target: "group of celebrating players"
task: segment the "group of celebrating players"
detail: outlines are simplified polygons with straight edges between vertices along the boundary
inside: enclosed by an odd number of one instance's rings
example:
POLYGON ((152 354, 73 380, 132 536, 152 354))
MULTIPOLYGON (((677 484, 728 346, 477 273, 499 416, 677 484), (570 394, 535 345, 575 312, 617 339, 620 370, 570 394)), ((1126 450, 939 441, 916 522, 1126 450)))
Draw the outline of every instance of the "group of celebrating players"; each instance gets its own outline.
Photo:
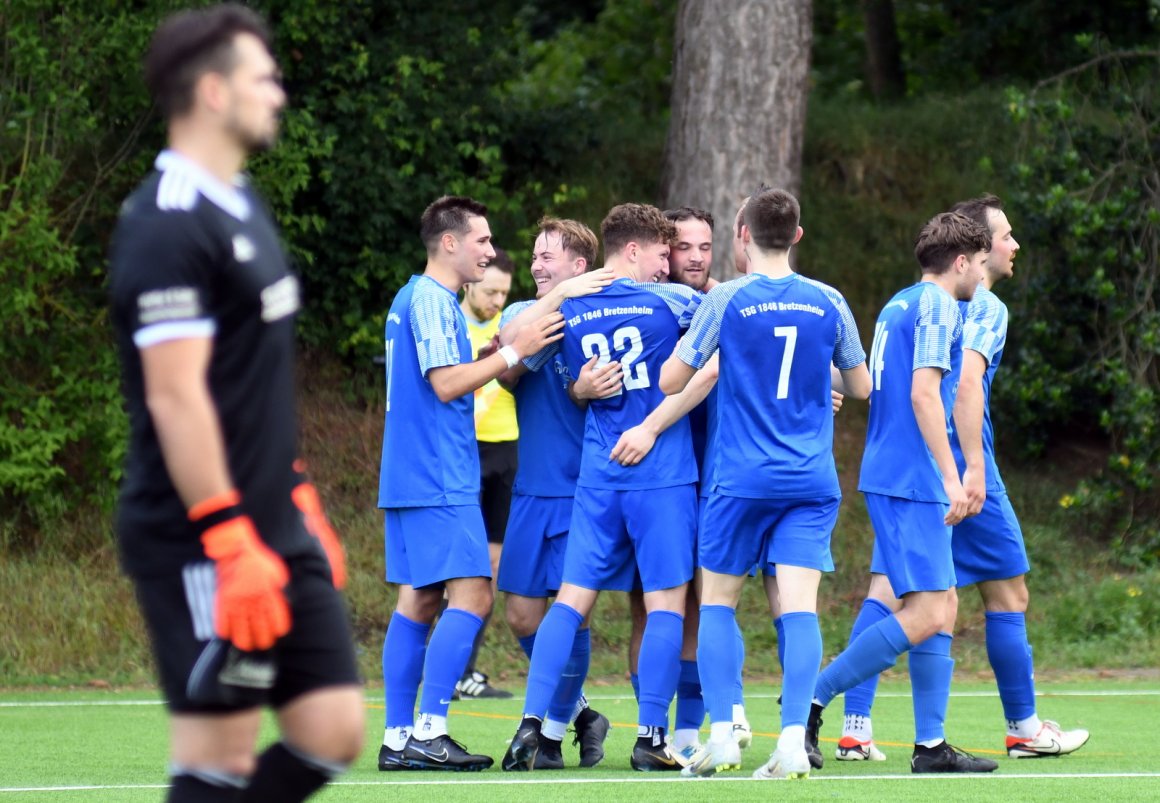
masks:
POLYGON ((824 763, 817 743, 823 708, 849 689, 839 760, 881 759, 869 724, 875 677, 907 651, 915 699, 914 772, 988 772, 998 764, 953 748, 944 740, 957 586, 979 585, 987 611, 987 642, 1008 721, 1007 752, 1015 757, 1063 754, 1080 748, 1089 735, 1038 719, 1025 623, 1027 558, 1019 528, 995 465, 987 397, 1005 342, 1007 311, 989 287, 1010 274, 1017 246, 998 198, 983 195, 927 221, 914 246, 923 279, 890 299, 878 319, 868 362, 851 312, 838 290, 794 272, 789 253, 802 236, 798 202, 789 192, 763 186, 741 204, 734 221, 733 254, 740 278, 722 284, 710 278, 712 218, 699 210, 620 204, 601 223, 605 266, 592 271, 597 238, 580 222, 544 217, 532 251, 537 298, 505 309, 495 347, 474 359, 456 293, 486 273, 493 250, 484 206, 452 195, 433 202, 421 219, 429 263, 396 297, 386 324, 387 402, 379 505, 386 510, 387 579, 401 588, 384 646, 386 727, 379 769, 485 769, 493 758, 471 753, 447 734, 447 708, 466 653, 492 603, 486 537, 479 505, 470 392, 497 376, 514 394, 520 428, 519 461, 497 586, 521 605, 536 600, 541 616, 534 634, 519 639, 530 659, 524 715, 501 765, 510 771, 563 767, 561 743, 568 722, 575 721, 583 766, 599 762, 608 721, 588 708, 581 691, 590 649, 586 622, 600 591, 639 592, 646 614, 639 654, 639 726, 631 767, 701 776, 739 767, 749 732, 739 691, 744 642, 734 615, 745 577, 760 568, 777 630, 783 685, 778 747, 755 778, 804 778, 824 763), (833 455, 833 414, 845 396, 872 401, 860 482, 875 531, 871 588, 845 650, 824 671, 815 602, 821 573, 833 569, 829 543, 841 499, 833 455), (667 737, 669 707, 682 677, 680 655, 695 638, 697 683, 710 719, 709 739, 700 745, 697 720, 667 737), (431 630, 445 588, 449 606, 431 630), (699 604, 686 604, 695 574, 699 604))
MULTIPOLYGON (((876 676, 908 651, 916 724, 913 772, 986 772, 998 765, 951 748, 944 738, 957 586, 977 585, 986 610, 986 645, 1007 721, 1006 751, 1012 758, 1066 754, 1084 745, 1089 734, 1038 719, 1027 627, 1026 550, 995 462, 987 399, 1006 342, 1007 310, 990 288, 1011 273, 1017 245, 998 199, 984 195, 925 223, 914 248, 923 279, 892 297, 877 320, 868 361, 848 306, 838 290, 795 273, 788 254, 803 235, 793 195, 763 186, 741 204, 732 226, 738 279, 711 280, 712 219, 701 211, 621 203, 601 223, 605 266, 596 270, 597 238, 579 222, 544 217, 532 250, 537 299, 508 307, 493 347, 475 355, 456 293, 484 277, 495 255, 484 206, 466 197, 444 196, 427 207, 419 224, 428 264, 396 294, 385 327, 386 407, 379 500, 385 519, 386 578, 400 588, 383 647, 386 728, 377 761, 381 770, 482 770, 494 763, 450 738, 446 715, 493 597, 473 414, 473 391, 498 378, 513 390, 520 432, 518 466, 497 580, 530 665, 522 720, 501 763, 506 771, 563 768, 562 739, 573 723, 583 767, 601 762, 609 724, 582 696, 589 659, 588 619, 600 591, 629 591, 642 607, 638 666, 639 730, 629 763, 636 769, 702 776, 737 768, 752 736, 744 711, 740 673, 746 647, 734 613, 745 578, 760 569, 777 631, 783 678, 780 737, 755 778, 805 778, 824 763, 817 741, 825 705, 845 691, 846 715, 837 759, 881 760, 869 723, 876 676), (869 590, 845 650, 823 669, 815 600, 821 573, 833 569, 829 545, 841 497, 833 457, 833 416, 844 397, 870 398, 869 424, 860 480, 875 535, 869 590), (668 735, 668 707, 678 691, 677 728, 668 735), (707 708, 710 736, 698 741, 707 708)), ((156 29, 145 59, 145 80, 167 126, 169 146, 125 203, 111 245, 109 287, 131 433, 116 525, 122 563, 133 582, 152 642, 170 723, 170 802, 304 800, 359 758, 365 733, 363 694, 341 589, 346 579, 343 551, 296 451, 294 323, 300 291, 267 208, 242 172, 247 156, 274 145, 285 99, 265 22, 249 8, 228 4, 175 13, 156 29), (257 753, 262 707, 275 709, 280 739, 257 753)))

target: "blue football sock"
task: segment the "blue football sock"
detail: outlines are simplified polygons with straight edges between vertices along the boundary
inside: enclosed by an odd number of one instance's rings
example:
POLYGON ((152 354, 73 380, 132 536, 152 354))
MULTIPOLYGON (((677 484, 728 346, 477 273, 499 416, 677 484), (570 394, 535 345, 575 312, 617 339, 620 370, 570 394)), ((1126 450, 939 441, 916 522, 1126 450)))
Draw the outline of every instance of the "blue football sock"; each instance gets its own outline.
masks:
MULTIPOLYGON (((846 716, 859 715, 869 718, 874 700, 880 675, 875 674, 845 692, 844 697, 844 712, 846 716)), ((859 635, 875 623, 891 615, 891 609, 879 600, 869 598, 864 600, 861 608, 852 628, 848 644, 852 644, 859 635)))
POLYGON ((675 729, 698 729, 702 726, 705 717, 706 705, 702 695, 702 686, 698 671, 698 661, 680 660, 680 665, 677 690, 677 699, 675 717, 675 729))
POLYGON ((432 714, 445 717, 457 682, 464 673, 476 636, 483 624, 482 618, 466 610, 449 607, 441 616, 432 633, 423 669, 423 686, 419 709, 421 714, 432 714))
POLYGON ((581 696, 589 668, 591 645, 589 628, 580 628, 575 635, 570 655, 561 675, 551 703, 548 709, 548 718, 560 723, 570 721, 577 702, 581 696))
POLYGON ((828 704, 835 696, 856 685, 872 675, 876 675, 895 664, 897 657, 912 647, 895 615, 891 615, 870 626, 827 666, 819 675, 814 696, 824 706, 828 704))
POLYGON ((382 658, 385 706, 385 728, 414 726, 415 704, 421 679, 430 625, 418 623, 395 611, 392 616, 384 640, 382 658))
POLYGON ((630 684, 633 690, 635 698, 639 704, 640 696, 640 679, 639 674, 634 672, 630 674, 630 684))
POLYGON ((909 661, 916 733, 915 744, 945 738, 944 728, 954 664, 950 656, 952 635, 941 631, 913 647, 909 655, 909 661))
POLYGON ((793 612, 780 616, 786 641, 786 663, 784 670, 781 716, 781 728, 794 725, 806 726, 822 656, 822 639, 816 612, 793 612))
POLYGON ((985 616, 985 629, 987 653, 995 676, 1006 720, 1018 722, 1036 715, 1034 672, 1032 652, 1028 639, 1024 614, 1015 612, 987 612, 985 616))
POLYGON ((785 658, 785 634, 783 624, 779 616, 774 622, 777 639, 777 652, 779 665, 782 669, 784 674, 785 658))
MULTIPOLYGON (((698 665, 701 672, 704 700, 709 710, 711 723, 732 721, 732 708, 734 700, 734 686, 738 673, 736 662, 738 656, 735 639, 735 611, 732 607, 721 605, 702 605, 700 609, 700 622, 698 630, 698 665)), ((678 728, 682 727, 678 719, 678 728)))
POLYGON ((548 710, 566 665, 570 658, 577 633, 583 620, 580 613, 566 604, 555 602, 549 609, 536 634, 536 647, 532 655, 528 677, 524 711, 524 716, 531 716, 542 720, 548 710))
POLYGON ((535 632, 531 635, 518 638, 518 642, 528 658, 532 657, 536 636, 535 632))
POLYGON ((735 636, 737 659, 737 667, 738 671, 735 680, 733 705, 744 706, 743 671, 746 655, 746 649, 744 636, 734 615, 735 636))
POLYGON ((679 658, 682 645, 683 615, 674 612, 661 610, 648 613, 641 645, 639 664, 641 684, 638 725, 667 728, 669 706, 676 691, 679 675, 679 658))

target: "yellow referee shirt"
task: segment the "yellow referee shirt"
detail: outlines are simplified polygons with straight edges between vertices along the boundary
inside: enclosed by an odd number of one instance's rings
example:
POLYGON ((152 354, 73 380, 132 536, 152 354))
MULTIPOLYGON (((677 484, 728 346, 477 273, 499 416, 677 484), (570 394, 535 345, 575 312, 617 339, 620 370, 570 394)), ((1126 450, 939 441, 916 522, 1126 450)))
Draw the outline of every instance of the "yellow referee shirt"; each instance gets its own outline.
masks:
MULTIPOLYGON (((477 441, 494 442, 514 441, 518 439, 518 427, 514 397, 494 379, 474 392, 474 413, 477 441)), ((497 314, 494 318, 482 324, 476 322, 469 316, 465 316, 474 355, 491 341, 499 329, 501 314, 497 314)))

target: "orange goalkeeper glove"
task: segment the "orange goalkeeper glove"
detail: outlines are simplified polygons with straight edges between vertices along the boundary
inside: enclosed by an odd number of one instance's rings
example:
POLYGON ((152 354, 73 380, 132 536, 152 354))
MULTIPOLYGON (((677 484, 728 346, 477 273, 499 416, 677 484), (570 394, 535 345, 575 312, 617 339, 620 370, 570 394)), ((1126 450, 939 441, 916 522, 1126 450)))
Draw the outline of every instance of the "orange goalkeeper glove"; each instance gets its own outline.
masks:
POLYGON ((189 511, 190 520, 204 529, 201 538, 207 556, 215 561, 217 577, 215 601, 215 629, 218 636, 229 641, 243 651, 270 649, 278 639, 290 631, 291 615, 284 589, 289 580, 289 572, 283 560, 260 539, 251 520, 240 508, 240 496, 236 490, 197 503, 189 511))
POLYGON ((303 514, 306 531, 320 542, 331 568, 333 585, 339 589, 345 588, 346 581, 345 554, 338 536, 325 515, 317 489, 309 481, 305 474, 305 464, 297 459, 294 463, 297 483, 291 494, 294 502, 303 514))

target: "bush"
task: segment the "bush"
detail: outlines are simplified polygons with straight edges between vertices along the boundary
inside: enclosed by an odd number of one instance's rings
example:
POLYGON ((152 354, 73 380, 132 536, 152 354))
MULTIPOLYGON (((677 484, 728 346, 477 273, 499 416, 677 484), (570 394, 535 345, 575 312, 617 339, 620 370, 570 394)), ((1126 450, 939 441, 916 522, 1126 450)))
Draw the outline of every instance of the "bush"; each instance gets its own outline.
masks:
POLYGON ((147 120, 138 81, 123 78, 137 74, 136 61, 151 28, 147 12, 110 12, 103 3, 72 4, 68 11, 25 0, 16 1, 0 12, 6 30, 0 52, 5 69, 0 76, 0 283, 0 338, 6 371, 0 379, 0 502, 11 512, 0 526, 0 545, 36 546, 38 523, 52 521, 78 505, 111 502, 112 480, 117 478, 125 433, 101 281, 105 235, 127 186, 126 175, 144 168, 137 153, 147 120))
POLYGON ((1160 371, 1160 314, 1153 291, 1160 279, 1160 105, 1156 90, 1160 76, 1160 53, 1098 53, 1090 62, 1029 92, 1010 91, 1010 109, 1023 134, 1012 196, 1027 257, 1018 259, 1019 282, 1013 303, 1013 320, 1024 322, 1011 331, 1016 350, 1014 374, 996 392, 1031 452, 1040 453, 1052 439, 1105 433, 1112 451, 1106 465, 1060 501, 1086 529, 1103 526, 1119 559, 1128 564, 1160 562, 1160 371))

